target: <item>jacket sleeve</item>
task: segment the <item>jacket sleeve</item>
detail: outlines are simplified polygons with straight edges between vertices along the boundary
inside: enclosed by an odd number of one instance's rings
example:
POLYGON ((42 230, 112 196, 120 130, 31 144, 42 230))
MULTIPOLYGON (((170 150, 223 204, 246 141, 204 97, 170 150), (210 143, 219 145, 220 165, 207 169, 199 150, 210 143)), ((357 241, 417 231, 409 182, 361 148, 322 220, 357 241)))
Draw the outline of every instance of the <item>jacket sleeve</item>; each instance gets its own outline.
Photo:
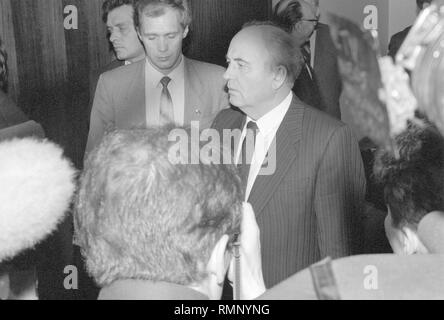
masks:
POLYGON ((105 78, 101 75, 98 82, 91 113, 90 121, 90 125, 86 149, 85 153, 84 160, 86 160, 88 153, 92 151, 97 145, 99 145, 105 133, 108 128, 114 126, 114 114, 112 102, 112 98, 110 94, 112 88, 108 88, 106 84, 105 78))
POLYGON ((358 144, 351 131, 347 126, 341 126, 335 130, 331 136, 323 155, 318 170, 316 180, 315 200, 314 204, 318 228, 318 236, 321 256, 336 258, 358 253, 362 246, 362 213, 365 196, 366 183, 364 170, 358 144))

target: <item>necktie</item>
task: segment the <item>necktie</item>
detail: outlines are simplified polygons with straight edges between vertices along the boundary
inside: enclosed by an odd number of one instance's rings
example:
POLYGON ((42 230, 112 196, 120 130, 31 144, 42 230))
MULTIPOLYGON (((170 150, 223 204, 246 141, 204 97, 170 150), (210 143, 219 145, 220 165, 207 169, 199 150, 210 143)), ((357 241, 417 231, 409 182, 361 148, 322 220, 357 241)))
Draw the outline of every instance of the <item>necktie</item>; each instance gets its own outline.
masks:
POLYGON ((246 135, 243 141, 242 148, 242 154, 241 152, 242 157, 240 160, 239 167, 242 180, 244 182, 245 190, 246 190, 248 182, 249 174, 251 163, 255 149, 256 137, 258 132, 258 128, 256 122, 250 120, 247 124, 247 128, 246 135))
POLYGON ((312 80, 314 77, 314 71, 311 65, 311 53, 309 41, 306 45, 301 48, 301 51, 304 59, 305 65, 308 70, 309 74, 312 80))
POLYGON ((160 125, 164 125, 168 123, 174 122, 174 112, 172 99, 170 93, 168 89, 168 85, 172 79, 166 76, 161 79, 160 83, 161 83, 163 87, 160 100, 160 125))

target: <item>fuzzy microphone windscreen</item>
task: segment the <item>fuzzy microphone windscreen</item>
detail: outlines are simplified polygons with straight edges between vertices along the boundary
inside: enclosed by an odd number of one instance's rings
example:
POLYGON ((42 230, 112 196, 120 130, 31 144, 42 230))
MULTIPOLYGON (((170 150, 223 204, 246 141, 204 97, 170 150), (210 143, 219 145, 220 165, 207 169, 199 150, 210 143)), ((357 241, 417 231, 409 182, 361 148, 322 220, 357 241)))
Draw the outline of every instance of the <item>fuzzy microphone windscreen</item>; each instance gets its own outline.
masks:
POLYGON ((0 143, 0 261, 11 258, 24 249, 32 247, 56 229, 57 225, 64 217, 69 207, 75 188, 75 170, 67 159, 63 155, 62 149, 53 143, 43 140, 28 138, 24 139, 16 139, 0 143))

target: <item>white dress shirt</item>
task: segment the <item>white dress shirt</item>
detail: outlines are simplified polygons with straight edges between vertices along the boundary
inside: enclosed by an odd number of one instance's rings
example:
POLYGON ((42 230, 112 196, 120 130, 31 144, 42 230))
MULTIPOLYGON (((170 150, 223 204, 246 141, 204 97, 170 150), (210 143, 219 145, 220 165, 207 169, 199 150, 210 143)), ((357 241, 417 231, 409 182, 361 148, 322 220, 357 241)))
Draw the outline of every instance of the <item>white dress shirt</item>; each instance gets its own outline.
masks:
POLYGON ((310 39, 310 43, 311 61, 311 67, 314 69, 315 56, 316 44, 317 30, 315 30, 310 39))
MULTIPOLYGON (((152 66, 147 58, 145 72, 145 82, 146 88, 145 93, 147 116, 146 123, 149 125, 156 125, 159 123, 159 119, 149 119, 149 114, 148 110, 155 110, 155 114, 160 115, 160 100, 163 87, 160 81, 165 75, 152 66)), ((177 126, 184 126, 185 91, 184 70, 184 58, 182 55, 180 64, 169 74, 167 75, 171 80, 168 85, 168 89, 172 98, 174 113, 174 120, 177 126)))
MULTIPOLYGON (((268 151, 285 116, 289 109, 294 94, 291 91, 288 95, 280 104, 256 121, 259 131, 256 137, 255 150, 252 158, 246 192, 246 196, 245 201, 248 201, 252 188, 261 169, 268 151)), ((239 162, 242 150, 242 145, 247 133, 247 125, 249 121, 255 121, 247 116, 247 120, 243 129, 242 132, 241 138, 236 155, 236 164, 240 163, 239 162)))

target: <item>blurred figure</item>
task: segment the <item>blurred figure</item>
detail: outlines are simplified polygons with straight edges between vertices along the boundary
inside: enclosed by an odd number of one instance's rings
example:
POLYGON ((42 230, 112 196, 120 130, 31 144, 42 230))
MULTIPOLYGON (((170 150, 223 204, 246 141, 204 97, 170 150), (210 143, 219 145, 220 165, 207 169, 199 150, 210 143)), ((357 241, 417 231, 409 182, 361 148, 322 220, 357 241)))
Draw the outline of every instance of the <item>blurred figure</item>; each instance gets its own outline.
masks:
MULTIPOLYGON (((170 151, 174 144, 168 140, 169 134, 173 128, 168 126, 163 128, 114 132, 105 137, 99 148, 92 152, 88 158, 77 200, 75 218, 78 242, 82 248, 88 270, 101 288, 99 299, 150 299, 161 300, 220 299, 222 287, 231 258, 230 250, 234 237, 240 230, 243 195, 241 184, 235 166, 211 164, 201 153, 201 164, 173 164, 170 160, 170 151)), ((265 291, 260 269, 260 247, 258 250, 259 257, 250 269, 247 264, 242 264, 242 276, 248 279, 259 279, 243 289, 245 297, 255 297, 265 291), (257 277, 247 274, 247 270, 256 270, 257 277)), ((256 224, 251 206, 245 206, 244 214, 250 230, 256 224)), ((251 238, 240 241, 253 241, 259 248, 258 239, 251 238)))
POLYGON ((276 5, 273 19, 282 27, 293 36, 300 46, 304 59, 304 66, 299 77, 295 80, 293 90, 300 99, 308 104, 325 112, 338 119, 341 119, 341 115, 339 101, 342 89, 342 82, 338 70, 336 49, 331 38, 329 26, 319 22, 320 15, 319 0, 282 0, 276 5))
POLYGON ((407 130, 396 138, 400 156, 398 160, 390 154, 382 151, 377 154, 375 162, 374 173, 376 178, 384 189, 385 200, 388 208, 388 213, 385 223, 386 233, 394 253, 401 254, 429 253, 429 249, 423 244, 421 239, 418 235, 418 226, 421 220, 429 213, 433 211, 444 211, 444 139, 435 127, 428 125, 424 128, 411 124, 407 130))
MULTIPOLYGON (((22 140, 16 139, 0 143, 0 270, 2 261, 6 261, 25 249, 33 247, 56 229, 58 224, 62 221, 69 206, 75 188, 74 181, 75 171, 70 163, 63 155, 63 150, 53 143, 26 138, 22 140)), ((12 285, 11 292, 0 292, 0 298, 17 298, 24 294, 27 299, 37 299, 35 281, 29 288, 24 288, 25 292, 16 292, 12 285)), ((2 278, 7 282, 6 278, 2 278)))
MULTIPOLYGON (((388 55, 394 59, 395 59, 397 53, 405 39, 408 33, 409 33, 412 26, 410 26, 392 36, 389 43, 388 55)), ((433 0, 416 0, 418 13, 422 10, 429 6, 432 1, 433 0)))
POLYGON ((322 261, 292 276, 264 293, 258 300, 416 300, 444 300, 444 275, 442 271, 444 267, 444 255, 419 255, 401 256, 393 254, 374 254, 372 255, 362 255, 343 258, 330 261, 322 261))

